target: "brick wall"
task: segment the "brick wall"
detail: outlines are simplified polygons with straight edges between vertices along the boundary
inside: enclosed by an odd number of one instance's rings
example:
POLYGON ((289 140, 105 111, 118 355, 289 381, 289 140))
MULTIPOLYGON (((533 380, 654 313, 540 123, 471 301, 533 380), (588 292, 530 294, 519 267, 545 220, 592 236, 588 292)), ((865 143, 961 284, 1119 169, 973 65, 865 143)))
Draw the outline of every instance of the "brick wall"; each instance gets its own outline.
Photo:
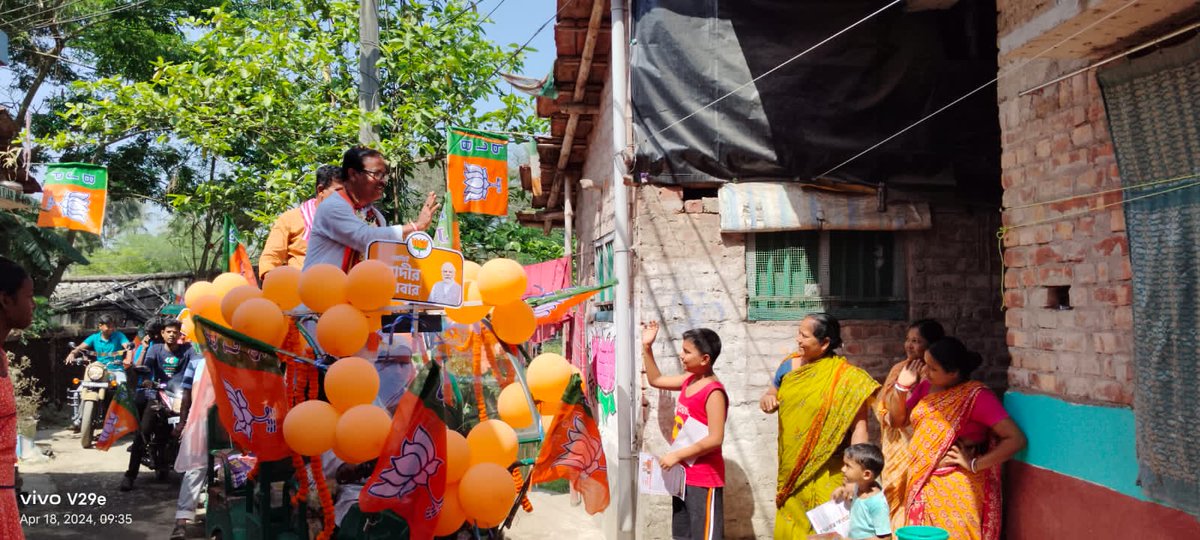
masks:
POLYGON ((1008 382, 1015 389, 1055 394, 1069 399, 1129 405, 1132 400, 1131 337, 1131 272, 1120 192, 1089 196, 1121 186, 1106 120, 1102 98, 1092 71, 1022 97, 1017 97, 1014 87, 1000 92, 1004 200, 1003 225, 1011 228, 1004 240, 1007 341, 1013 359, 1008 382), (1071 310, 1047 309, 1049 287, 1068 286, 1071 310))
POLYGON ((1054 6, 1056 2, 1052 0, 996 0, 996 8, 998 15, 998 36, 1006 35, 1054 6))

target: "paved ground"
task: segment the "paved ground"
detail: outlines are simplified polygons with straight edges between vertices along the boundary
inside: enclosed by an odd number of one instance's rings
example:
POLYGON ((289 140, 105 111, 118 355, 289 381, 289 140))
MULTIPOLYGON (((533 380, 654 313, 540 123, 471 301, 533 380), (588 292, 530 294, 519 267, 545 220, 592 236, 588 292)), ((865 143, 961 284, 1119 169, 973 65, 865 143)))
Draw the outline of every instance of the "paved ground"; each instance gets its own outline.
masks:
MULTIPOLYGON (((179 475, 173 473, 168 483, 155 482, 152 471, 142 470, 133 492, 119 492, 118 486, 128 463, 128 436, 108 452, 81 448, 78 436, 63 427, 38 431, 37 442, 51 457, 34 461, 23 461, 19 467, 28 501, 22 512, 26 520, 39 522, 26 524, 24 528, 28 540, 92 539, 115 540, 166 540, 170 535, 179 487, 179 475), (60 500, 56 504, 51 499, 54 495, 60 500)), ((581 505, 572 505, 570 496, 533 491, 530 497, 535 509, 531 515, 519 510, 512 529, 506 531, 506 538, 521 540, 602 540, 598 517, 587 516, 581 505)), ((203 524, 189 528, 189 538, 204 538, 203 524)))
MULTIPOLYGON (((79 436, 61 427, 38 431, 37 443, 44 450, 49 449, 52 454, 49 459, 21 462, 19 466, 27 501, 22 513, 27 522, 24 529, 29 540, 74 539, 167 540, 173 527, 175 506, 179 487, 179 475, 173 474, 167 483, 155 482, 153 471, 143 470, 137 480, 136 489, 130 492, 119 492, 118 487, 128 462, 129 435, 107 452, 81 448, 79 436), (50 498, 57 495, 57 505, 50 498)), ((193 536, 203 537, 203 529, 196 527, 193 536)))

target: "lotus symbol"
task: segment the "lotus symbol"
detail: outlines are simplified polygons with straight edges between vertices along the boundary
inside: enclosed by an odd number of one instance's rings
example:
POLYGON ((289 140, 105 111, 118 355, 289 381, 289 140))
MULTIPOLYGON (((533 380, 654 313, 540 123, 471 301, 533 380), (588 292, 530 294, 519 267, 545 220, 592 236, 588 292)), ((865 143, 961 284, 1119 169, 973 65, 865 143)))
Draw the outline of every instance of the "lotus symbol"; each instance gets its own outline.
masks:
POLYGON ((234 387, 228 381, 222 381, 231 406, 235 422, 233 428, 235 432, 240 433, 248 439, 252 439, 253 433, 253 425, 258 423, 266 424, 267 433, 276 433, 276 421, 272 414, 272 408, 268 406, 264 407, 263 415, 254 415, 250 409, 248 401, 242 390, 234 387))
POLYGON ((390 456, 388 468, 381 472, 378 480, 367 489, 370 494, 382 498, 402 499, 422 486, 428 491, 432 504, 425 512, 426 519, 431 519, 439 513, 442 505, 442 499, 436 497, 431 488, 430 482, 445 462, 436 455, 435 444, 428 432, 420 425, 411 436, 403 441, 400 456, 390 456))
POLYGON ((582 416, 575 414, 573 422, 567 433, 568 441, 562 445, 565 452, 559 455, 554 462, 554 466, 562 466, 578 470, 581 477, 589 477, 596 472, 606 470, 600 463, 600 457, 602 452, 600 440, 592 436, 587 432, 582 416))

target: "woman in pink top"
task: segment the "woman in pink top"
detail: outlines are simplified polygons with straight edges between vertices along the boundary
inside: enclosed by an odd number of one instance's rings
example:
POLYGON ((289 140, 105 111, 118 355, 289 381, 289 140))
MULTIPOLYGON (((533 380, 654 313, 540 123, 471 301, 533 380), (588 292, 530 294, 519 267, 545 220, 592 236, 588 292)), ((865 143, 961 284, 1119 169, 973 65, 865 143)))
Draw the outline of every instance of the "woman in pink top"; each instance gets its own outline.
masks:
POLYGON ((21 266, 6 258, 0 256, 0 538, 7 540, 19 540, 24 538, 21 526, 15 487, 17 415, 13 385, 9 376, 7 354, 2 348, 11 330, 27 328, 32 322, 34 305, 33 296, 33 282, 28 274, 21 266))
POLYGON ((1000 465, 1024 447, 1026 442, 1024 434, 1003 408, 997 397, 980 382, 969 380, 970 374, 982 363, 982 358, 953 336, 936 341, 927 349, 923 360, 909 362, 898 377, 888 410, 893 426, 913 425, 906 503, 908 525, 929 525, 946 529, 955 540, 997 540, 1000 534, 1001 518, 1000 465), (924 380, 918 383, 918 374, 923 372, 924 380))
POLYGON ((708 434, 691 445, 671 451, 659 458, 664 470, 683 462, 686 472, 684 499, 673 498, 672 535, 675 540, 719 540, 723 538, 723 492, 725 467, 721 451, 728 404, 725 388, 713 373, 713 366, 721 350, 721 338, 713 331, 704 327, 683 332, 680 358, 685 374, 664 376, 658 368, 651 348, 658 333, 658 322, 643 323, 643 350, 644 368, 649 384, 659 389, 681 391, 677 404, 673 437, 677 436, 680 429, 690 417, 708 426, 708 434))

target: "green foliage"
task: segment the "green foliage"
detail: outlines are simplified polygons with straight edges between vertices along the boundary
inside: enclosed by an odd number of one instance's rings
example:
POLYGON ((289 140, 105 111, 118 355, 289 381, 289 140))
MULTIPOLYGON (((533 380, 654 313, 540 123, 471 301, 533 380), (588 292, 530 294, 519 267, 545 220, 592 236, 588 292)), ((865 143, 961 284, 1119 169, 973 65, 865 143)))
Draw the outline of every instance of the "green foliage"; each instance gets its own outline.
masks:
POLYGON ((110 246, 92 253, 91 264, 74 268, 71 273, 78 276, 101 275, 119 275, 185 271, 193 269, 185 255, 175 244, 173 234, 154 235, 143 233, 132 233, 122 235, 110 246))
POLYGON ((529 112, 529 101, 507 96, 505 110, 481 114, 473 104, 498 90, 495 71, 519 69, 520 59, 485 39, 479 13, 463 10, 467 2, 385 0, 380 6, 385 18, 380 40, 380 109, 370 114, 360 112, 357 97, 357 1, 279 1, 247 16, 225 7, 207 10, 203 17, 184 20, 180 25, 207 30, 187 50, 183 60, 157 59, 150 78, 133 82, 119 76, 75 85, 79 99, 71 99, 63 116, 68 127, 48 140, 57 147, 94 144, 137 134, 156 135, 158 145, 193 148, 205 160, 215 159, 223 173, 200 175, 196 182, 173 184, 166 196, 179 216, 208 212, 214 204, 230 206, 242 230, 263 232, 281 212, 307 198, 313 172, 322 164, 338 162, 343 151, 356 141, 360 123, 369 122, 380 134, 378 147, 390 160, 395 184, 380 206, 393 221, 401 221, 416 195, 406 184, 418 162, 436 159, 444 151, 444 129, 449 122, 495 129, 526 128, 537 123, 529 112))
POLYGON ((39 414, 39 410, 44 401, 43 393, 45 388, 39 384, 38 379, 31 376, 31 360, 23 355, 18 361, 12 353, 7 353, 9 371, 13 386, 16 404, 18 423, 18 434, 31 439, 35 436, 39 414))

